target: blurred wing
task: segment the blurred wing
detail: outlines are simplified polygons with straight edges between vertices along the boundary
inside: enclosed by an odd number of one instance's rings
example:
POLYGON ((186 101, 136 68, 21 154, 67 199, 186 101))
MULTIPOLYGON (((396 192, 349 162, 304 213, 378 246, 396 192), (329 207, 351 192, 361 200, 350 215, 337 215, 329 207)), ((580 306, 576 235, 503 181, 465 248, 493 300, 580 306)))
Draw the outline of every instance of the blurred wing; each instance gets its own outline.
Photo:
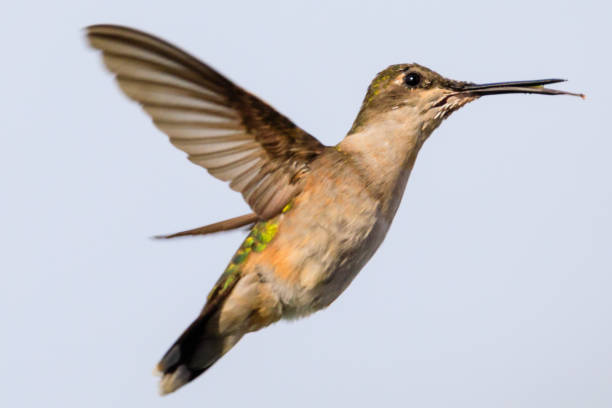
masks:
POLYGON ((87 28, 87 37, 91 46, 102 51, 105 65, 115 75, 121 89, 127 96, 141 104, 158 128, 168 135, 172 144, 188 154, 189 160, 207 169, 210 174, 224 181, 229 181, 232 189, 240 192, 257 215, 264 219, 274 216, 301 190, 300 178, 308 169, 308 164, 325 148, 321 143, 264 102, 242 89, 202 62, 162 40, 134 29, 109 25, 95 25, 87 28))

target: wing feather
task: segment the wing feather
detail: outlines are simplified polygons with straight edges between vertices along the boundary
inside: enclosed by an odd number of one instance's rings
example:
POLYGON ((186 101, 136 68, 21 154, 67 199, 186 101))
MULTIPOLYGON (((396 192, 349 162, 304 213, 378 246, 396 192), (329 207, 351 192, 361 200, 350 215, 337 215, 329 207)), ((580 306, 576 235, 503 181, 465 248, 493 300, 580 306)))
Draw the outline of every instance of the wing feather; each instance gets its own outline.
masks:
POLYGON ((130 28, 108 25, 99 25, 86 28, 90 46, 102 51, 104 64, 113 73, 122 91, 130 98, 139 103, 161 131, 167 134, 174 146, 187 153, 189 160, 205 168, 214 176, 224 181, 229 181, 232 189, 239 191, 260 218, 266 219, 278 213, 289 200, 301 191, 300 176, 308 171, 308 165, 325 149, 322 144, 258 98, 242 89, 204 63, 163 40, 130 28))

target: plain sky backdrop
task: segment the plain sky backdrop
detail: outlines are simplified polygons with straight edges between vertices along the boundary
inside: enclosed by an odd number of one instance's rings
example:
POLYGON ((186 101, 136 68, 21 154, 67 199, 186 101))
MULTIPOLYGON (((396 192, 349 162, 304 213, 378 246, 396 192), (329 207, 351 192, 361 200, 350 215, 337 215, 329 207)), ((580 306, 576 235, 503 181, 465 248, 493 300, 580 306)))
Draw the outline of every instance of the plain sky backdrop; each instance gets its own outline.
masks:
POLYGON ((0 406, 5 407, 398 407, 612 407, 612 256, 611 9, 604 1, 514 1, 507 4, 489 1, 306 2, 272 1, 107 1, 14 2, 5 5, 0 30, 1 59, 1 268, 0 406), (239 195, 186 160, 151 123, 137 105, 125 99, 102 66, 99 55, 86 47, 81 28, 94 23, 124 24, 151 32, 189 51, 271 104, 328 145, 339 142, 351 125, 371 78, 390 63, 419 62, 450 78, 479 82, 560 77, 571 79, 558 88, 587 93, 587 99, 523 95, 485 97, 452 115, 433 135, 422 149, 395 221, 382 247, 345 293, 329 309, 297 322, 283 322, 248 336, 201 378, 171 396, 159 398, 151 368, 199 311, 208 291, 245 235, 244 231, 161 243, 148 237, 206 224, 249 211, 239 195))

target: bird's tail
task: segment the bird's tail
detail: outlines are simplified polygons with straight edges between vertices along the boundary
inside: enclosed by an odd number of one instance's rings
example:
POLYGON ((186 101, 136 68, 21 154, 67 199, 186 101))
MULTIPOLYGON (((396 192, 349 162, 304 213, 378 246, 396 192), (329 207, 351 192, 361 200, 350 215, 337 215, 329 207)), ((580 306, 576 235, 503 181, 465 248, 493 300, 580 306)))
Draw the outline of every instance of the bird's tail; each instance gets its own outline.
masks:
POLYGON ((217 334, 215 330, 211 330, 210 318, 206 315, 201 315, 189 326, 165 354, 156 367, 156 371, 162 376, 159 386, 160 393, 164 395, 173 392, 182 386, 196 378, 210 367, 240 340, 243 334, 221 335, 217 334))

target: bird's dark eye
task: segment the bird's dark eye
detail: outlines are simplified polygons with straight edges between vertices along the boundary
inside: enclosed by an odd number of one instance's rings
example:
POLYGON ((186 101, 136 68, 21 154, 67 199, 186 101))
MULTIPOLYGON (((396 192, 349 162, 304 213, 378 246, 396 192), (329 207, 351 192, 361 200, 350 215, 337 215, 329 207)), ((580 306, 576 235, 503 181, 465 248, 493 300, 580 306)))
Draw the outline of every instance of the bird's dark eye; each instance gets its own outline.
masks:
POLYGON ((407 86, 412 87, 416 87, 421 81, 421 77, 418 73, 414 72, 408 72, 405 76, 404 81, 407 86))

